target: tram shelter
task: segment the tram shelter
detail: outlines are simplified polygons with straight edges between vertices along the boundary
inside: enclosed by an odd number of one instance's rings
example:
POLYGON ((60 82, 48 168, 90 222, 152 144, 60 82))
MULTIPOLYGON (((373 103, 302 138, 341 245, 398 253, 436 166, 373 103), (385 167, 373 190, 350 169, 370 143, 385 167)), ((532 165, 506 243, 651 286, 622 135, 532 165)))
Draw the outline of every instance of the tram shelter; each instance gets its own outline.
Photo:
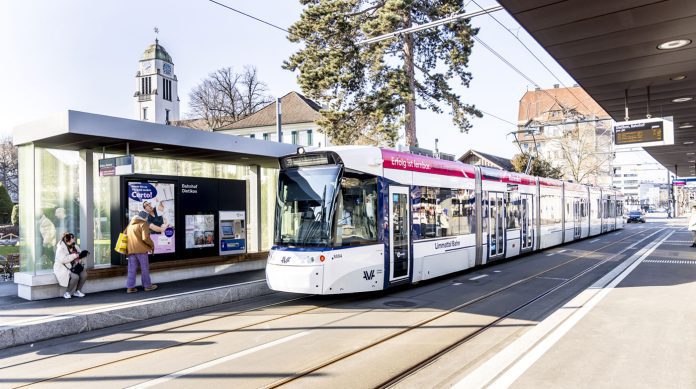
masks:
POLYGON ((151 234, 157 246, 151 260, 157 283, 261 268, 265 267, 265 255, 272 241, 274 211, 273 207, 277 181, 278 157, 295 152, 296 146, 280 143, 75 111, 68 111, 48 118, 15 127, 13 140, 19 150, 20 248, 20 271, 14 275, 19 297, 31 300, 60 296, 60 289, 52 272, 56 245, 64 232, 74 232, 81 248, 93 253, 85 259, 89 277, 85 292, 123 288, 126 273, 125 257, 113 250, 116 240, 132 215, 143 209, 146 202, 154 208, 151 234), (118 165, 115 170, 113 164, 119 156, 118 165))

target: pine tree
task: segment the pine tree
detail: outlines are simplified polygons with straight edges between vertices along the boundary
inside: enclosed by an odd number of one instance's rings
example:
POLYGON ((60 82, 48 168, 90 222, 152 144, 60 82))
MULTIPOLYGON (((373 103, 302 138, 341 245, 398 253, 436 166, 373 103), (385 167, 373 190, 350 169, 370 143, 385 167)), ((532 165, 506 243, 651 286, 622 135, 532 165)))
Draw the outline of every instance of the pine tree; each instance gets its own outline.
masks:
POLYGON ((300 19, 290 29, 289 41, 302 44, 302 48, 285 61, 284 68, 293 71, 299 71, 298 82, 306 95, 328 105, 319 124, 335 144, 371 143, 393 145, 398 138, 398 130, 405 125, 407 145, 417 146, 415 119, 416 108, 442 113, 445 107, 449 107, 454 125, 462 131, 470 130, 469 116, 483 116, 474 106, 463 103, 461 97, 452 90, 450 81, 455 79, 468 88, 472 75, 466 71, 476 29, 472 28, 467 20, 459 20, 446 25, 400 36, 370 44, 358 44, 362 40, 441 19, 463 11, 463 0, 299 0, 305 7, 300 19))

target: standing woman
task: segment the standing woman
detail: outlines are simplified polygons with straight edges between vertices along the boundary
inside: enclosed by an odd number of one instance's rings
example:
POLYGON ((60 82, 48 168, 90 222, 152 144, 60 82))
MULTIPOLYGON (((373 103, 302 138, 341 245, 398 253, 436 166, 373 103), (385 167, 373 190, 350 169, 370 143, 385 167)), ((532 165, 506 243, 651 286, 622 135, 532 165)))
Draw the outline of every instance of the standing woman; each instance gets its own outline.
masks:
POLYGON ((68 288, 62 297, 68 299, 73 296, 80 297, 86 296, 81 291, 86 281, 87 275, 86 271, 81 263, 81 259, 87 256, 88 252, 80 250, 76 243, 75 235, 66 231, 62 237, 56 248, 54 267, 54 274, 55 274, 60 286, 68 288))

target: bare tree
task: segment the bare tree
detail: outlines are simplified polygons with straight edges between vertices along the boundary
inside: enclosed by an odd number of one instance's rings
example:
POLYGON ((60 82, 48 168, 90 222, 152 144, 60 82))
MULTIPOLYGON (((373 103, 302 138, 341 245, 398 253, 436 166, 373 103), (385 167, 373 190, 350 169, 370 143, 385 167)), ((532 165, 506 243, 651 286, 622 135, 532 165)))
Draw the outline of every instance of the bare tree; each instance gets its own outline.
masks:
POLYGON ((190 116, 201 118, 205 123, 206 129, 211 130, 221 128, 257 111, 268 103, 272 102, 272 98, 268 93, 267 85, 258 79, 256 67, 245 67, 243 73, 236 73, 230 66, 216 70, 212 73, 190 92, 189 97, 190 116))
POLYGON ((17 147, 13 145, 11 137, 6 136, 1 138, 0 139, 0 181, 5 187, 13 200, 17 200, 18 196, 18 151, 17 147))
POLYGON ((613 156, 611 152, 611 137, 607 133, 606 129, 601 126, 595 125, 591 120, 589 124, 583 120, 579 120, 574 123, 565 124, 562 135, 554 140, 553 144, 560 153, 560 160, 561 168, 567 178, 581 183, 598 184, 611 173, 609 168, 613 156))

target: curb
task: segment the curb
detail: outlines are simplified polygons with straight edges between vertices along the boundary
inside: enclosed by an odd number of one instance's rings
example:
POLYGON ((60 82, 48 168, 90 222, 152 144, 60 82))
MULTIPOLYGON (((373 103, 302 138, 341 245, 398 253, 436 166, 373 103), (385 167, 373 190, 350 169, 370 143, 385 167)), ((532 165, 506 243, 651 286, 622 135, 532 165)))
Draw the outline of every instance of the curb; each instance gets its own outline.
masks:
POLYGON ((114 304, 106 307, 57 315, 38 320, 0 327, 0 350, 8 348, 59 337, 77 334, 114 326, 217 305, 274 293, 268 287, 265 280, 257 280, 248 282, 165 296, 134 302, 114 304))

